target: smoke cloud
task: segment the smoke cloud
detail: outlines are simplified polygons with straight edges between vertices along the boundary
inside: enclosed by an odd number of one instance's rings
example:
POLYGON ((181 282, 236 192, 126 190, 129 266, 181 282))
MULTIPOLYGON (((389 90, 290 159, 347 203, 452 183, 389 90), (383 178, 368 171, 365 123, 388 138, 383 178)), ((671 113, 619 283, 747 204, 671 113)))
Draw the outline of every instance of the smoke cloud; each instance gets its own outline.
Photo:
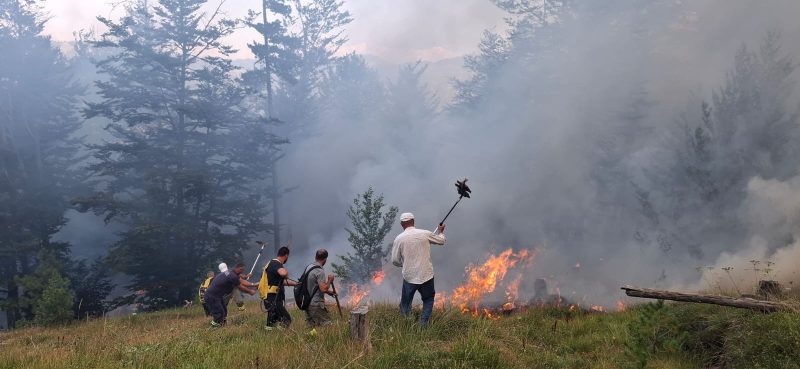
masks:
MULTIPOLYGON (((608 304, 623 298, 618 286, 629 284, 664 287, 692 285, 706 278, 695 270, 700 265, 741 265, 743 260, 778 260, 798 253, 794 239, 800 207, 793 199, 798 181, 750 180, 738 217, 748 224, 747 237, 735 240, 722 228, 694 241, 703 252, 680 246, 667 250, 637 240, 636 229, 647 221, 639 209, 635 185, 647 183, 646 174, 664 163, 665 148, 673 143, 681 113, 699 111, 700 99, 710 100, 711 93, 724 82, 738 48, 745 44, 755 49, 768 31, 780 30, 785 41, 800 35, 800 31, 790 15, 799 11, 797 2, 779 1, 754 7, 751 1, 653 2, 644 8, 634 1, 614 1, 584 6, 582 15, 541 31, 541 40, 522 45, 528 59, 509 62, 493 74, 494 87, 477 110, 465 115, 447 111, 425 121, 405 120, 404 116, 386 118, 380 111, 358 119, 337 119, 321 123, 313 137, 294 141, 284 164, 286 185, 298 186, 285 200, 291 208, 291 232, 298 244, 308 248, 327 247, 333 255, 347 251, 345 210, 355 195, 371 186, 385 195, 388 203, 416 214, 419 226, 432 229, 456 198, 453 181, 468 176, 475 198, 464 201, 448 221, 448 244, 432 250, 438 290, 449 290, 461 283, 465 265, 483 262, 487 254, 509 248, 534 248, 540 251, 524 279, 550 278, 565 295, 586 296, 587 300, 608 304), (611 168, 625 172, 602 190, 591 180, 596 172, 608 169, 598 166, 599 158, 608 148, 621 150, 611 168), (640 113, 636 126, 624 128, 623 117, 640 113), (614 206, 600 205, 613 200, 614 206)), ((387 264, 390 273, 380 298, 396 298, 399 292, 399 270, 387 264)), ((797 268, 780 262, 773 267, 781 278, 791 279, 797 268)), ((709 213, 698 211, 691 219, 700 223, 709 213)), ((797 50, 785 42, 783 50, 794 56, 797 50)), ((401 232, 397 225, 390 237, 401 232)))

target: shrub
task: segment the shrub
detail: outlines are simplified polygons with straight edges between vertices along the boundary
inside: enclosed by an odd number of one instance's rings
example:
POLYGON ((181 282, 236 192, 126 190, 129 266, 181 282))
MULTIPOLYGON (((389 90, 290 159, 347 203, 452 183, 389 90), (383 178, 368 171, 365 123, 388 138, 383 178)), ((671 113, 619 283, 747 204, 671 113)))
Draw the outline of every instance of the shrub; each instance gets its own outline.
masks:
POLYGON ((38 325, 44 325, 46 326, 60 324, 68 322, 73 319, 72 303, 73 305, 73 297, 69 289, 69 284, 67 279, 63 277, 57 272, 53 272, 50 277, 44 290, 40 298, 34 302, 33 308, 34 312, 34 323, 38 325))

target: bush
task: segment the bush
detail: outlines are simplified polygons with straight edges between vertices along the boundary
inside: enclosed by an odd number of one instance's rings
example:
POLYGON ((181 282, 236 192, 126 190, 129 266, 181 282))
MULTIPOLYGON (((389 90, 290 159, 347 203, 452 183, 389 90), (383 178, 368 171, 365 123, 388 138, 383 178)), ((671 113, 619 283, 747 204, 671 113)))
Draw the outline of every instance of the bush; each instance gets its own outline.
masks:
POLYGON ((698 358, 708 367, 722 367, 730 369, 800 369, 800 358, 797 354, 800 350, 800 316, 795 313, 779 313, 765 314, 746 310, 709 305, 693 304, 673 304, 667 305, 651 304, 639 309, 639 315, 636 321, 630 324, 630 342, 628 346, 628 357, 637 363, 637 367, 643 368, 651 356, 659 351, 670 351, 677 348, 698 358))
POLYGON ((732 323, 725 338, 724 359, 729 369, 772 369, 777 368, 796 369, 800 368, 800 316, 796 313, 784 313, 762 314, 754 313, 745 319, 732 323))
POLYGON ((58 272, 52 273, 40 298, 33 303, 34 317, 34 323, 38 325, 43 325, 47 326, 65 323, 73 319, 73 312, 71 308, 73 303, 73 297, 69 289, 69 284, 67 279, 62 277, 58 272))
POLYGON ((639 314, 627 325, 630 339, 626 346, 625 354, 629 359, 630 366, 639 369, 645 368, 650 358, 658 353, 678 351, 687 339, 687 332, 679 330, 680 323, 676 316, 661 299, 657 302, 643 305, 637 308, 639 314))

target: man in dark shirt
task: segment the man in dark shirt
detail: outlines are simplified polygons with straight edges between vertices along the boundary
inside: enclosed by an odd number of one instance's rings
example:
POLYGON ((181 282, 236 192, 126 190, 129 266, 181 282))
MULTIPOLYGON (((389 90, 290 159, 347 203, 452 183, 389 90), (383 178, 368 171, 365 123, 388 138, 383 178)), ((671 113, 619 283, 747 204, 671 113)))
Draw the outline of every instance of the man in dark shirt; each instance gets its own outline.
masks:
POLYGON ((224 302, 224 296, 233 292, 235 287, 236 288, 253 296, 257 292, 247 287, 256 287, 259 285, 240 279, 240 274, 242 274, 245 267, 244 263, 239 263, 232 269, 220 274, 215 277, 205 292, 205 300, 211 312, 213 319, 211 323, 212 326, 223 326, 226 322, 227 312, 227 308, 224 302))
POLYGON ((293 286, 297 283, 288 279, 288 271, 284 268, 284 264, 288 261, 289 253, 289 249, 284 246, 279 249, 276 258, 269 261, 263 270, 259 291, 265 307, 267 311, 267 318, 266 327, 269 331, 274 328, 276 323, 280 323, 281 327, 288 327, 291 323, 291 318, 285 307, 285 293, 284 286, 293 286))

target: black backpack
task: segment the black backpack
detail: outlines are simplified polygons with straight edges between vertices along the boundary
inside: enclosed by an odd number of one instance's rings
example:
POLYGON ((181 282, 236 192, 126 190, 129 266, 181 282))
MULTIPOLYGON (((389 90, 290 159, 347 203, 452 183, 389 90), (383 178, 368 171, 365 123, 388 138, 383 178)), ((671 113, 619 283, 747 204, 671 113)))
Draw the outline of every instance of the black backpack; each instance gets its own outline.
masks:
POLYGON ((318 265, 313 265, 304 272, 294 287, 294 296, 297 307, 301 310, 307 310, 310 304, 313 295, 317 293, 319 286, 315 285, 313 290, 310 294, 306 287, 306 283, 308 278, 308 274, 315 269, 322 268, 318 265))

